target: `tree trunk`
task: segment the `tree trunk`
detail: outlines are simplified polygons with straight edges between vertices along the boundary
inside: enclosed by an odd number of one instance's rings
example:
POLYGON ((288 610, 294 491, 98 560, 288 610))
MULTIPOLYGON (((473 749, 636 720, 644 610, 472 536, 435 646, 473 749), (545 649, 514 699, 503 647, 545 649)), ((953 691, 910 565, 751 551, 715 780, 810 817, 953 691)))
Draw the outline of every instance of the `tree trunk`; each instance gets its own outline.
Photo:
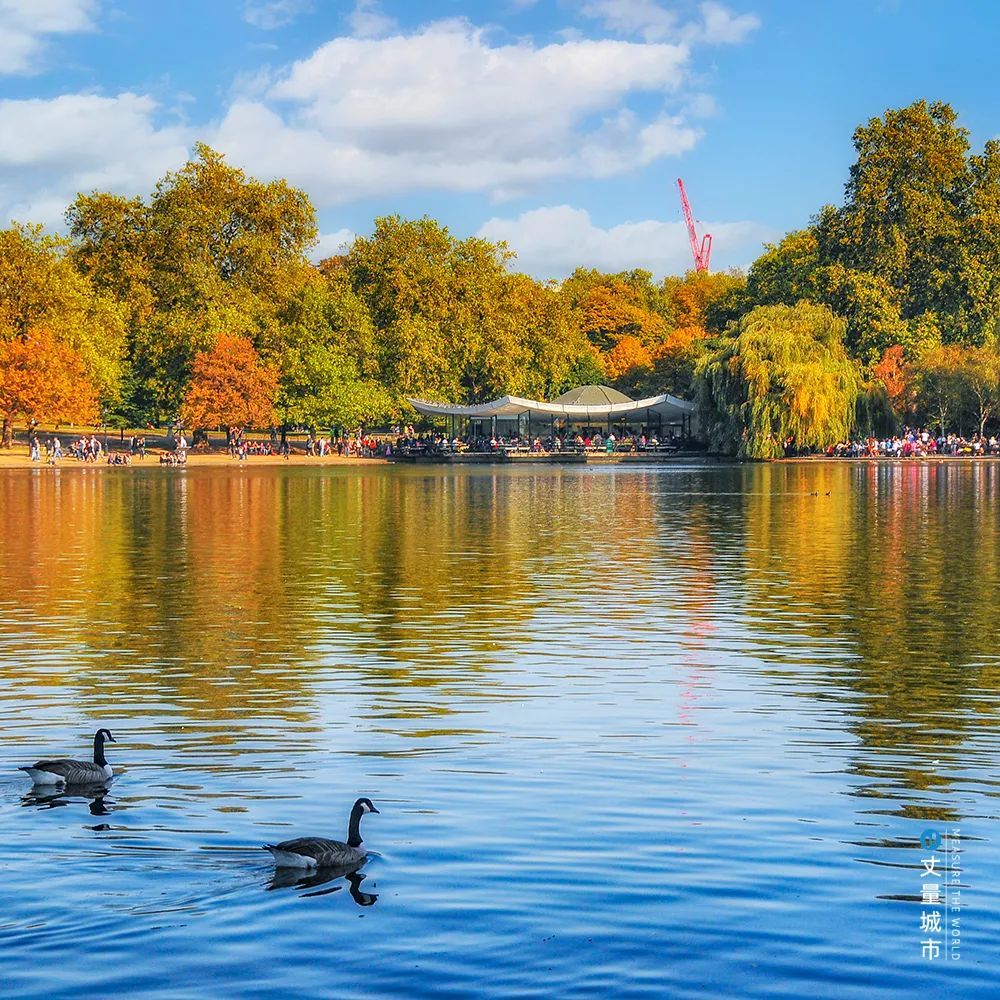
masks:
POLYGON ((4 415, 3 419, 2 438, 2 448, 11 448, 13 443, 13 421, 9 415, 4 415))

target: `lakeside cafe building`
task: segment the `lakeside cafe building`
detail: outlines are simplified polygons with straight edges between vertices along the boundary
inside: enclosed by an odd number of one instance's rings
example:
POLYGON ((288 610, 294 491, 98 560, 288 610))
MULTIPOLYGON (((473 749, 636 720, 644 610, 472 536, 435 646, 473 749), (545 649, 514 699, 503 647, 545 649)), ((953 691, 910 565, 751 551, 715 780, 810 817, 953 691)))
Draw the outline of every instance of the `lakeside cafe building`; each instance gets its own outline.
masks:
POLYGON ((422 415, 432 418, 442 417, 449 422, 450 436, 497 437, 526 437, 530 440, 536 435, 600 431, 606 434, 612 431, 619 437, 628 431, 666 438, 684 439, 693 436, 694 404, 667 394, 635 400, 612 388, 600 385, 589 385, 570 390, 549 403, 508 395, 483 403, 471 405, 440 403, 409 397, 408 402, 422 415))

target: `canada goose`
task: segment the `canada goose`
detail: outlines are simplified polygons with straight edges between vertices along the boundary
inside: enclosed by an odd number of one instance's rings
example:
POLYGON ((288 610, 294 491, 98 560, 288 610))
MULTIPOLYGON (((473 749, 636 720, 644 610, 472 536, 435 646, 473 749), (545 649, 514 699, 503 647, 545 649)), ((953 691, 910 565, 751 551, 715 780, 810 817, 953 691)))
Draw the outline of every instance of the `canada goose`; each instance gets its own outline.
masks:
POLYGON ((352 865, 361 862, 368 853, 360 834, 360 818, 367 813, 380 813, 368 797, 357 798, 351 811, 347 843, 316 837, 305 837, 282 842, 275 845, 263 845, 272 855, 278 867, 315 868, 352 865))
POLYGON ((94 734, 94 759, 92 763, 70 759, 40 760, 33 765, 18 768, 28 774, 35 785, 92 785, 107 782, 115 773, 105 758, 104 749, 104 741, 116 742, 109 730, 102 727, 94 734))

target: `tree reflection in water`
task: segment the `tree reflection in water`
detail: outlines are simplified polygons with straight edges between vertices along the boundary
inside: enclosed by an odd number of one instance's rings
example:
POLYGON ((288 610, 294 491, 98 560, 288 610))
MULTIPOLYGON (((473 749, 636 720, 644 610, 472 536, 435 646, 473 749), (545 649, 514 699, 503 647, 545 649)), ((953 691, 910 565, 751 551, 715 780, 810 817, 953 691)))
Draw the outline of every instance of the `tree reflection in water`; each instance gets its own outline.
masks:
MULTIPOLYGON (((999 674, 995 638, 1000 620, 1000 467, 994 463, 851 463, 676 470, 253 469, 131 470, 126 476, 80 468, 0 477, 2 608, 18 647, 0 660, 0 678, 11 702, 30 708, 60 686, 65 701, 96 717, 135 718, 137 760, 159 748, 140 731, 145 718, 158 717, 149 734, 170 734, 170 766, 253 767, 257 753, 278 753, 293 730, 296 748, 321 750, 337 725, 406 737, 402 755, 451 741, 492 741, 482 703, 527 703, 546 694, 547 650, 572 648, 663 649, 665 675, 680 686, 675 717, 693 754, 723 655, 727 670, 758 675, 826 721, 852 796, 866 801, 860 812, 940 822, 960 818, 953 792, 970 751, 968 733, 995 716, 999 674)), ((25 803, 53 808, 73 801, 58 795, 25 803)))

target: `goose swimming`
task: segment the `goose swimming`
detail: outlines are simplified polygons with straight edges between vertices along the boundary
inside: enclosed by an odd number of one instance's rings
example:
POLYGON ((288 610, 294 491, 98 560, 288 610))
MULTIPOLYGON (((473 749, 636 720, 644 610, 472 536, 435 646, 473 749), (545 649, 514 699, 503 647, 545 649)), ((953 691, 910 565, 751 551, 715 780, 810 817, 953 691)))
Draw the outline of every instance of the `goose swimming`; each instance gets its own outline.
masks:
POLYGON ((95 732, 93 747, 93 763, 71 759, 40 760, 31 766, 24 766, 19 768, 28 774, 35 785, 90 785, 101 784, 113 777, 114 771, 108 763, 104 753, 105 741, 116 742, 109 730, 104 727, 95 732))
POLYGON ((360 834, 360 820, 367 813, 380 813, 368 797, 357 798, 351 811, 347 843, 323 838, 307 837, 290 840, 275 844, 262 845, 272 854, 277 867, 313 868, 356 865, 365 859, 368 853, 360 834))

